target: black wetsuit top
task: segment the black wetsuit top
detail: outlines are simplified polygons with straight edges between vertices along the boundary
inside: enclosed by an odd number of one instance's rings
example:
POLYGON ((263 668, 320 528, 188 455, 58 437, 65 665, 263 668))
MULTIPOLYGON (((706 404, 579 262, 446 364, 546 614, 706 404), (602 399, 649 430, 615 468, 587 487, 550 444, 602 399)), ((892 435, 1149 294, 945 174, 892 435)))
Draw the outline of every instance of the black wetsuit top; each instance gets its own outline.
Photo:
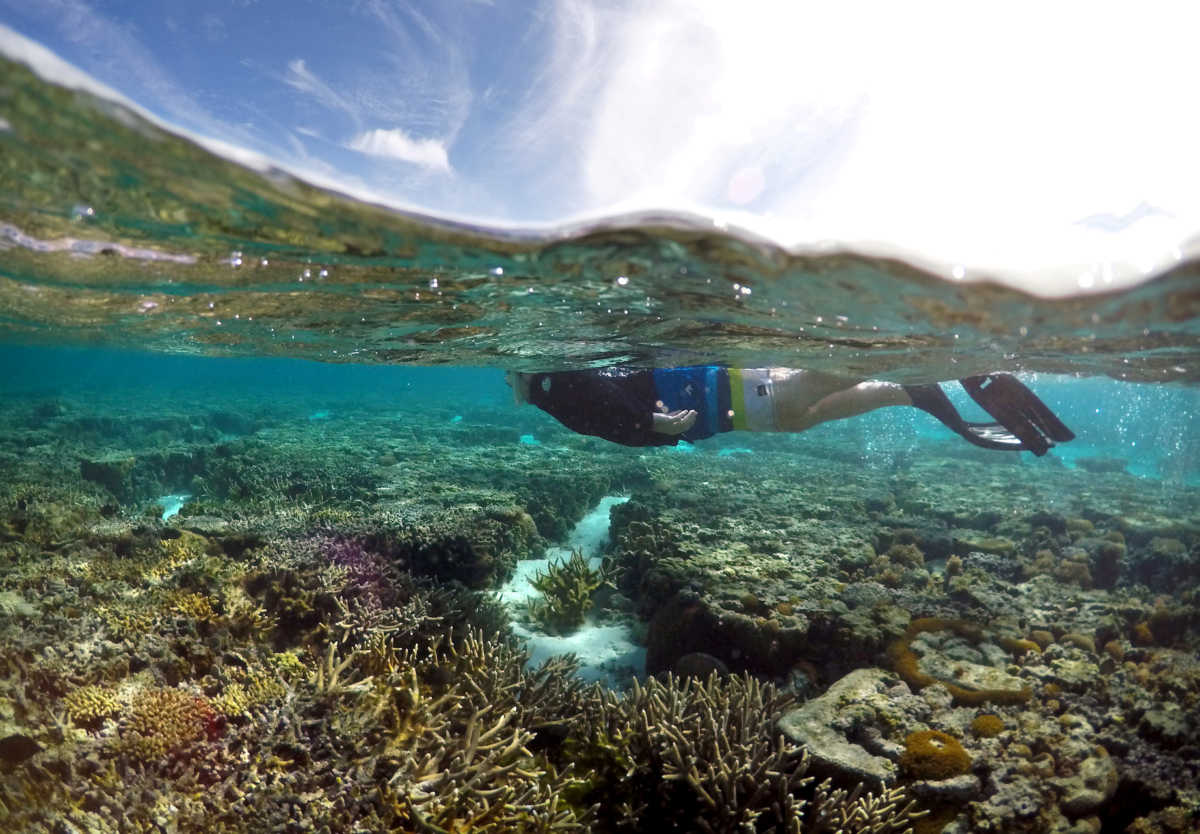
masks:
POLYGON ((677 445, 679 437, 653 431, 652 425, 657 399, 653 370, 612 367, 606 369, 532 374, 528 400, 575 432, 599 437, 628 446, 648 446, 677 445))

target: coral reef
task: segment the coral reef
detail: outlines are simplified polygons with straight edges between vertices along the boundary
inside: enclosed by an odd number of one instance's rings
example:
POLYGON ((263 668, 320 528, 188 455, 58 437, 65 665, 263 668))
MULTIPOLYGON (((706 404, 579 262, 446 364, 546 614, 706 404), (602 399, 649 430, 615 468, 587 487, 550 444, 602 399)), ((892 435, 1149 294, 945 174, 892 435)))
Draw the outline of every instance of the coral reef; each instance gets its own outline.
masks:
POLYGON ((596 806, 602 830, 616 830, 636 819, 639 830, 730 832, 753 830, 816 832, 829 830, 899 832, 920 816, 917 806, 896 789, 864 794, 860 785, 849 793, 826 780, 814 786, 802 748, 789 746, 773 727, 793 699, 748 676, 721 678, 714 674, 705 679, 651 679, 623 696, 601 689, 582 738, 567 741, 569 757, 586 767, 591 777, 584 796, 606 800, 596 806))
POLYGON ((549 564, 545 573, 539 573, 533 579, 531 584, 542 596, 529 602, 528 608, 531 618, 545 631, 556 634, 569 633, 582 625, 593 604, 593 594, 602 587, 610 584, 610 569, 603 564, 597 569, 592 568, 580 550, 574 549, 569 557, 549 564))
MULTIPOLYGON (((883 468, 827 438, 738 437, 754 455, 622 450, 560 432, 542 445, 517 443, 518 431, 548 431, 531 417, 496 411, 468 431, 443 407, 434 422, 416 404, 322 404, 335 416, 310 421, 311 401, 219 403, 194 401, 82 404, 66 398, 0 413, 0 829, 31 832, 470 831, 945 831, 1190 831, 1200 819, 1200 684, 1199 495, 1193 487, 1166 490, 1122 472, 1091 472, 1046 461, 1015 466, 967 453, 899 458, 883 468), (533 669, 507 635, 506 613, 487 595, 521 558, 536 555, 617 484, 633 497, 614 509, 603 611, 635 621, 651 677, 622 692, 583 687, 566 658, 533 669), (192 492, 180 513, 164 521, 157 500, 166 493, 192 492)), ((560 631, 583 619, 598 577, 566 562, 545 577, 575 612, 560 631)))
POLYGON ((971 759, 957 739, 945 733, 935 730, 922 730, 908 735, 904 741, 905 749, 899 760, 901 771, 912 778, 942 780, 966 773, 971 766, 971 759))

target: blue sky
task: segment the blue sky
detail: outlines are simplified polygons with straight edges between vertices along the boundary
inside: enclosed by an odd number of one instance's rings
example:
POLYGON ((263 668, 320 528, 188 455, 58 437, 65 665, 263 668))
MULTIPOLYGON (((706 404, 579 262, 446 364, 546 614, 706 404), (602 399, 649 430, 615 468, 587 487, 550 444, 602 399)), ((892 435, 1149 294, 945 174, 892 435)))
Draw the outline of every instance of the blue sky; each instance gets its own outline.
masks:
POLYGON ((876 242, 919 253, 951 274, 973 276, 978 268, 1006 270, 1034 289, 1100 289, 1166 265, 1191 250, 1200 222, 1200 116, 1191 102, 1200 65, 1192 39, 1200 24, 1194 4, 1009 3, 1000 7, 958 3, 845 3, 616 0, 350 0, 244 0, 124 2, 97 0, 0 0, 0 22, 43 46, 173 126, 267 155, 292 171, 357 194, 439 214, 515 224, 548 222, 633 208, 680 208, 712 214, 791 244, 876 242))

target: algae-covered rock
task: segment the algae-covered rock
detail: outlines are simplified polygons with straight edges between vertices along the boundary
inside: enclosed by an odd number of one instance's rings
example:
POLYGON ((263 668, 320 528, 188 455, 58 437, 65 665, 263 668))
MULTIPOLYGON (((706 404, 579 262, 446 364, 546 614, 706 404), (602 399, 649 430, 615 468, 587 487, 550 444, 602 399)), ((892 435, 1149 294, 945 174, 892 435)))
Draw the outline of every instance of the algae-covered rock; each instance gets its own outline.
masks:
POLYGON ((1144 713, 1138 725, 1139 731, 1143 736, 1161 743, 1169 747, 1177 747, 1185 741, 1189 734, 1189 724, 1187 716, 1178 705, 1168 703, 1158 705, 1144 713))
POLYGON ((131 491, 130 476, 136 464, 136 458, 128 452, 114 452, 80 461, 80 473, 83 478, 101 485, 119 498, 125 498, 131 491))
POLYGON ((955 552, 964 555, 971 552, 979 552, 1001 556, 1012 556, 1016 551, 1016 544, 1006 537, 970 536, 955 539, 955 552))
POLYGON ((36 616, 39 611, 38 607, 30 602, 21 594, 14 591, 6 590, 0 592, 0 618, 30 618, 36 616))
POLYGON ((914 795, 933 804, 948 803, 959 804, 977 799, 982 791, 982 784, 979 777, 971 773, 967 773, 939 780, 923 780, 912 783, 909 788, 914 795))
POLYGON ((1103 748, 1097 748, 1093 755, 1083 760, 1073 776, 1058 780, 1057 784, 1063 791, 1063 797, 1060 806, 1065 813, 1073 817, 1083 816, 1095 812, 1111 799, 1117 788, 1119 780, 1116 764, 1103 748))
POLYGON ((778 727, 788 738, 806 747, 817 769, 833 772, 856 781, 864 781, 877 786, 890 784, 897 777, 897 765, 890 759, 872 752, 851 739, 863 737, 863 728, 886 723, 884 708, 889 701, 894 702, 898 687, 908 694, 907 687, 889 672, 875 667, 855 670, 831 686, 825 694, 785 714, 779 721, 778 727))

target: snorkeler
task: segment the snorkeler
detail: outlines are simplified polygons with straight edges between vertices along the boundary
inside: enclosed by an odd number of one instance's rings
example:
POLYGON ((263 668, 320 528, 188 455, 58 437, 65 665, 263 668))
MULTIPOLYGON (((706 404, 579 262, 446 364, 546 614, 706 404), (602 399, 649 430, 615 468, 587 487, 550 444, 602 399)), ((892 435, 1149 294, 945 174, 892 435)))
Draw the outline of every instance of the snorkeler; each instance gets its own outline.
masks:
POLYGON ((996 373, 960 379, 968 394, 996 420, 989 423, 965 422, 938 384, 906 385, 883 381, 860 381, 814 371, 783 368, 734 369, 709 365, 666 369, 638 369, 621 367, 545 373, 509 372, 507 376, 518 402, 537 406, 574 431, 630 446, 675 445, 680 439, 694 441, 732 430, 799 432, 823 422, 855 416, 886 406, 912 406, 927 412, 972 444, 988 449, 1031 452, 1040 457, 1056 442, 1071 441, 1075 436, 1034 393, 1009 373, 996 373))

